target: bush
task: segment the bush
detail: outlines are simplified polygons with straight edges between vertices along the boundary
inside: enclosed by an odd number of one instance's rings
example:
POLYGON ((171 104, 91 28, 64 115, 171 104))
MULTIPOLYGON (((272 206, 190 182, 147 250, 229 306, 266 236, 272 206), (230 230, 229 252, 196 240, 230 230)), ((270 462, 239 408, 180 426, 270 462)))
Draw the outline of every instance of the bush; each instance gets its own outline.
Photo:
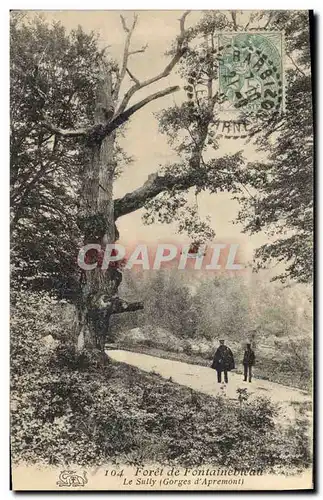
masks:
POLYGON ((147 326, 140 328, 136 328, 119 333, 115 341, 120 344, 128 347, 145 346, 155 348, 166 349, 173 352, 180 352, 182 349, 183 341, 164 328, 147 325, 147 326))
POLYGON ((11 421, 11 444, 13 463, 24 462, 43 464, 100 465, 113 461, 125 464, 153 463, 187 465, 212 465, 251 468, 255 467, 270 470, 293 468, 297 470, 306 467, 310 462, 310 456, 305 418, 301 417, 293 428, 279 426, 275 420, 277 409, 269 400, 262 398, 250 400, 247 391, 240 391, 238 401, 229 401, 222 397, 212 398, 127 366, 114 363, 99 368, 97 356, 86 353, 77 353, 71 345, 61 343, 51 350, 43 349, 42 343, 44 328, 46 335, 50 331, 59 337, 58 327, 67 331, 62 323, 57 327, 52 300, 42 296, 22 299, 15 304, 12 335, 12 344, 15 357, 12 364, 11 421), (82 358, 82 369, 75 370, 82 358), (26 308, 22 307, 23 302, 28 302, 26 308))
POLYGON ((309 464, 309 454, 304 435, 305 427, 286 431, 273 423, 275 411, 271 403, 263 399, 235 404, 220 397, 212 398, 194 392, 151 375, 140 373, 136 370, 113 364, 107 377, 104 373, 73 373, 45 376, 38 380, 26 380, 23 389, 24 398, 19 400, 12 421, 12 450, 15 462, 21 460, 54 464, 62 463, 92 465, 98 465, 113 460, 123 464, 156 463, 186 465, 212 465, 236 467, 255 467, 270 470, 278 466, 283 470, 289 468, 302 468, 309 464))
POLYGON ((87 371, 99 371, 108 364, 108 359, 105 353, 101 353, 96 350, 90 351, 78 351, 75 344, 68 342, 59 344, 53 351, 49 363, 51 368, 55 370, 63 368, 80 372, 87 371))

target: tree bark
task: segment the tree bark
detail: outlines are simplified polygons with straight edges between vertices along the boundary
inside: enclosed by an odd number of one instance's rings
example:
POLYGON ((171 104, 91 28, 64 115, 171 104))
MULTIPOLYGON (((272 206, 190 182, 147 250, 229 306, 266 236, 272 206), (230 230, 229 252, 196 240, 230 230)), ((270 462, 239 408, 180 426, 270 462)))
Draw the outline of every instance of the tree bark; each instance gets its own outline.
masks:
MULTIPOLYGON (((84 237, 84 244, 99 244, 103 252, 106 245, 116 242, 116 233, 114 217, 113 188, 113 182, 115 167, 115 131, 103 138, 99 133, 87 137, 85 145, 87 152, 88 160, 83 173, 79 219, 79 225, 84 237)), ((110 317, 113 311, 114 303, 122 277, 120 271, 116 268, 101 269, 100 262, 100 256, 95 252, 89 255, 90 263, 98 263, 96 269, 89 271, 81 271, 79 310, 80 333, 78 339, 78 347, 88 349, 98 349, 103 352, 106 338, 108 333, 110 317)), ((95 124, 99 126, 106 123, 109 110, 111 115, 113 109, 111 73, 106 72, 98 91, 95 112, 95 124)))
MULTIPOLYGON (((120 87, 128 68, 129 55, 131 55, 130 46, 131 37, 137 20, 135 15, 132 27, 128 27, 125 19, 121 16, 123 28, 127 34, 121 71, 113 82, 112 68, 102 58, 101 67, 101 80, 97 90, 94 125, 91 129, 61 130, 44 120, 43 125, 54 133, 64 136, 77 136, 83 138, 88 160, 83 173, 78 224, 82 234, 84 244, 99 244, 103 253, 107 244, 113 244, 118 238, 115 222, 113 191, 113 183, 116 165, 115 158, 115 150, 116 130, 136 112, 150 102, 178 90, 177 86, 170 87, 150 95, 130 107, 127 107, 132 96, 139 90, 167 77, 186 50, 186 43, 184 24, 188 11, 180 18, 180 34, 177 40, 176 49, 171 60, 160 74, 141 83, 130 73, 132 79, 135 83, 126 93, 120 105, 116 108, 120 87)), ((130 304, 118 297, 118 289, 123 276, 118 267, 109 267, 105 271, 98 265, 93 271, 81 271, 80 282, 80 291, 78 304, 79 332, 77 343, 79 349, 98 349, 103 352, 109 329, 109 323, 112 314, 138 310, 143 308, 141 301, 130 304)), ((97 255, 92 255, 90 263, 98 262, 97 255)))

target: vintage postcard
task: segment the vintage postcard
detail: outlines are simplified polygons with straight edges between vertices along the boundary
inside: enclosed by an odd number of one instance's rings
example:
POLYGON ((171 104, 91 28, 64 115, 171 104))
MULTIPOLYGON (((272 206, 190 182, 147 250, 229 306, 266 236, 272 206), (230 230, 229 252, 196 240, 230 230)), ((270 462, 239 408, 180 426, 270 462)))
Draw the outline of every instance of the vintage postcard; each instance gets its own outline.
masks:
POLYGON ((11 233, 11 468, 13 490, 82 491, 86 490, 133 491, 313 490, 313 196, 312 13, 305 10, 213 11, 16 11, 10 13, 11 233))

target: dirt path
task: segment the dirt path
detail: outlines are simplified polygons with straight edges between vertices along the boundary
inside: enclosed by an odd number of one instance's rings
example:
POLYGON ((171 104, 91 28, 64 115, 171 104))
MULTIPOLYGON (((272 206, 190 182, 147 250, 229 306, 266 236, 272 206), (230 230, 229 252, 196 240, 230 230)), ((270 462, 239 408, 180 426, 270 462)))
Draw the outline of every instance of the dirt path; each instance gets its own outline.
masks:
POLYGON ((200 392, 212 396, 222 394, 231 399, 237 399, 237 388, 247 388, 251 396, 265 396, 270 397, 273 401, 281 404, 282 410, 282 414, 290 419, 294 419, 295 413, 293 403, 298 403, 311 401, 311 396, 304 391, 265 380, 255 379, 250 383, 243 381, 243 375, 232 372, 229 373, 229 384, 217 384, 216 371, 210 368, 161 358, 139 353, 121 350, 108 350, 106 351, 110 358, 116 361, 126 363, 147 372, 152 372, 160 375, 167 380, 171 377, 172 381, 200 392))

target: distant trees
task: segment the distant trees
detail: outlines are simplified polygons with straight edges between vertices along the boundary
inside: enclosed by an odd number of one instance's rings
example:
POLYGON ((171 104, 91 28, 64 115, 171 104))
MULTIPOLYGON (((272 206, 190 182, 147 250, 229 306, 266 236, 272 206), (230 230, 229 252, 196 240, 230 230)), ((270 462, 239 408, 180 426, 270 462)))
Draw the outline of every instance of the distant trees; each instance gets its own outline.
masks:
POLYGON ((155 322, 161 326, 171 331, 180 338, 193 337, 196 335, 197 321, 197 317, 189 287, 181 280, 179 275, 171 274, 162 271, 154 274, 150 282, 148 292, 145 298, 145 321, 153 325, 155 322))
POLYGON ((241 277, 233 277, 224 275, 199 277, 199 279, 190 279, 189 274, 174 270, 161 270, 153 273, 143 272, 137 278, 132 271, 125 273, 121 294, 130 300, 134 293, 143 301, 145 308, 135 318, 122 316, 116 319, 114 331, 147 326, 164 328, 179 338, 189 338, 215 340, 222 336, 229 341, 245 342, 249 340, 265 343, 267 338, 274 346, 275 340, 309 338, 312 330, 312 312, 310 298, 307 289, 301 285, 283 289, 279 283, 269 283, 263 276, 253 275, 248 281, 241 277))
POLYGON ((122 315, 114 318, 113 323, 114 327, 113 332, 128 329, 135 327, 161 327, 173 333, 180 338, 192 338, 196 336, 198 320, 192 298, 192 293, 190 285, 180 273, 172 272, 168 270, 161 270, 152 272, 142 271, 130 271, 124 272, 124 279, 120 292, 121 296, 131 301, 133 297, 139 297, 144 304, 144 310, 133 314, 132 316, 122 315))
POLYGON ((232 278, 223 276, 204 280, 197 289, 194 299, 195 306, 199 320, 197 330, 197 336, 203 336, 210 340, 218 339, 221 335, 228 339, 245 339, 249 334, 251 326, 251 320, 248 299, 248 290, 243 278, 232 278))

